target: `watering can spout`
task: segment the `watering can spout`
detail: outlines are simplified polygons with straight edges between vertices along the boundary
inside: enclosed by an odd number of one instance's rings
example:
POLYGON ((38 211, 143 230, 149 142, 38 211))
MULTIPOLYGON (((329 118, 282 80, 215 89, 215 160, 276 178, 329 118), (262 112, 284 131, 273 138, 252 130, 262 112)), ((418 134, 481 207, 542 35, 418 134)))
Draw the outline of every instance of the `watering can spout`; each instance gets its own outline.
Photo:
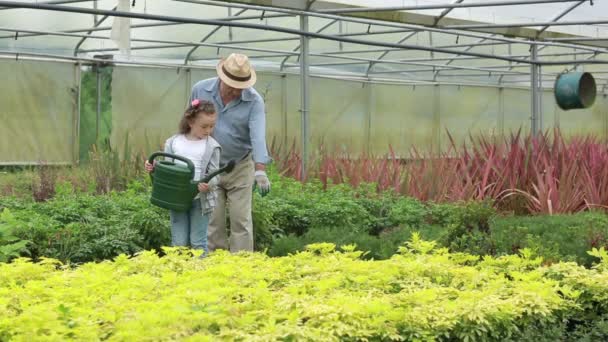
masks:
POLYGON ((228 161, 226 164, 215 171, 210 173, 204 177, 202 178, 200 182, 204 183, 208 183, 212 178, 219 174, 224 173, 229 173, 234 169, 236 162, 233 160, 228 161))

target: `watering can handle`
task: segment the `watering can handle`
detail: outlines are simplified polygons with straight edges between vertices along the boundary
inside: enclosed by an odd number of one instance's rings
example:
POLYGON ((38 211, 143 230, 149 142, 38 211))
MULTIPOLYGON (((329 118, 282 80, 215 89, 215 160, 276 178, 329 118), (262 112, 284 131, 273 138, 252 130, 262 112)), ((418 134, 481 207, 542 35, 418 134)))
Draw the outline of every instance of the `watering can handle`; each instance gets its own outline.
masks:
POLYGON ((154 159, 159 156, 162 156, 167 157, 172 159, 176 159, 182 161, 187 164, 188 169, 189 169, 194 177, 195 167, 193 163, 190 159, 177 155, 169 153, 163 152, 156 152, 152 154, 148 157, 148 162, 152 164, 154 159))

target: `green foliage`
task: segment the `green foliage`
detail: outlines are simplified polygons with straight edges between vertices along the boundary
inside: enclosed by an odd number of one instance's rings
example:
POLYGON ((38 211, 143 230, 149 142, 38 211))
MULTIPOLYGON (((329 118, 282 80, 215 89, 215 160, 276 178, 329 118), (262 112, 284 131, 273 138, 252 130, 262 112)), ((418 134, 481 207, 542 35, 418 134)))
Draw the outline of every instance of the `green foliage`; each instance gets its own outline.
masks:
POLYGON ((608 271, 608 253, 604 247, 600 248, 601 249, 594 248, 590 251, 588 251, 588 254, 597 258, 601 260, 600 261, 599 264, 594 267, 600 268, 603 271, 608 271))
MULTIPOLYGON (((398 227, 385 232, 378 236, 355 232, 342 227, 332 227, 320 228, 312 228, 302 236, 289 235, 276 239, 267 253, 271 256, 284 256, 304 250, 306 245, 315 243, 330 242, 339 245, 356 245, 358 249, 368 251, 364 258, 379 260, 388 259, 397 252, 399 246, 409 239, 415 231, 410 227, 398 227)), ((427 226, 418 233, 426 239, 436 239, 441 236, 444 228, 437 226, 427 226)))
POLYGON ((112 93, 111 87, 113 67, 103 67, 101 68, 81 72, 80 121, 80 137, 79 148, 81 161, 87 161, 89 158, 89 152, 94 145, 100 147, 108 145, 108 141, 111 133, 112 111, 111 105, 112 93), (99 71, 101 89, 99 122, 98 123, 97 106, 98 91, 97 86, 97 71, 99 71))
POLYGON ((347 227, 356 232, 367 232, 370 225, 369 214, 366 209, 353 198, 353 189, 345 185, 338 185, 328 189, 323 192, 317 192, 315 198, 309 199, 315 202, 309 213, 311 226, 316 227, 325 227, 330 226, 347 227))
POLYGON ((588 269, 570 263, 559 263, 546 268, 528 249, 519 256, 513 255, 484 259, 464 253, 452 254, 415 234, 395 256, 383 261, 362 260, 363 253, 352 245, 316 244, 307 246, 303 252, 282 258, 271 258, 259 253, 231 253, 219 251, 202 260, 175 248, 166 248, 164 258, 153 252, 143 252, 134 257, 120 255, 112 261, 84 264, 78 267, 64 267, 53 259, 44 259, 37 263, 21 258, 0 266, 0 339, 5 340, 183 340, 336 341, 540 341, 603 340, 607 339, 608 275, 603 267, 588 269))
POLYGON ((0 166, 0 206, 4 200, 3 196, 11 197, 28 195, 31 199, 32 191, 32 186, 34 182, 35 172, 33 171, 31 166, 12 167, 0 166))
POLYGON ((391 226, 406 225, 413 227, 420 227, 425 221, 429 211, 428 207, 421 202, 413 198, 407 197, 399 197, 393 202, 388 213, 388 216, 391 226))
POLYGON ((275 213, 276 208, 273 207, 271 202, 267 201, 261 201, 261 197, 258 192, 254 192, 254 196, 252 216, 254 231, 254 246, 256 250, 262 251, 270 248, 274 240, 284 235, 283 230, 278 227, 274 222, 273 217, 273 213, 275 213))
MULTIPOLYGON (((339 245, 354 244, 367 251, 366 258, 387 259, 417 230, 424 239, 437 240, 440 245, 454 252, 466 252, 478 255, 502 255, 516 253, 526 247, 543 258, 547 264, 563 261, 575 261, 588 267, 595 259, 586 251, 603 247, 608 248, 608 216, 600 211, 573 215, 521 217, 506 217, 498 215, 489 202, 437 203, 423 203, 413 198, 401 197, 390 191, 378 193, 374 184, 362 184, 355 189, 345 185, 330 186, 326 191, 318 180, 313 180, 305 184, 279 176, 272 168, 269 173, 273 186, 272 194, 262 197, 254 193, 253 212, 255 247, 257 251, 266 251, 273 256, 283 256, 303 250, 308 243, 331 242, 339 245)), ((74 181, 89 172, 84 169, 66 169, 58 173, 54 189, 56 197, 44 203, 33 203, 30 198, 0 197, 0 209, 9 208, 17 220, 11 230, 20 240, 28 240, 27 250, 35 260, 43 256, 56 258, 63 261, 80 262, 110 258, 120 253, 131 253, 144 249, 160 250, 161 246, 169 244, 169 225, 167 212, 148 204, 149 177, 133 176, 122 178, 123 192, 97 196, 74 181)))
POLYGON ((589 266, 594 260, 586 251, 596 248, 608 247, 608 215, 598 212, 589 212, 570 215, 532 216, 497 217, 491 222, 492 230, 492 240, 496 243, 497 252, 503 254, 512 253, 522 248, 532 248, 548 262, 556 262, 560 260, 573 261, 589 266))
POLYGON ((11 227, 15 219, 8 208, 4 208, 0 214, 0 262, 7 262, 11 259, 19 256, 21 252, 25 250, 28 243, 27 239, 22 241, 19 237, 15 236, 11 227))
POLYGON ((304 235, 309 229, 319 228, 338 227, 358 233, 367 233, 373 235, 379 235, 385 230, 389 230, 402 225, 417 227, 423 226, 429 215, 429 207, 416 199, 397 196, 393 191, 378 193, 374 184, 361 184, 358 188, 353 188, 345 184, 331 186, 325 189, 319 180, 312 180, 304 184, 291 179, 278 176, 274 171, 270 175, 273 186, 271 195, 255 200, 271 204, 265 207, 271 215, 273 223, 286 234, 304 235))
POLYGON ((451 251, 460 251, 480 255, 495 254, 495 247, 490 235, 490 221, 496 212, 489 202, 468 202, 460 205, 459 209, 454 211, 452 215, 443 219, 448 221, 446 232, 441 241, 443 245, 448 246, 451 251))
POLYGON ((149 194, 130 189, 124 192, 98 196, 72 193, 62 190, 61 195, 49 201, 41 203, 22 202, 20 209, 14 211, 12 220, 3 220, 1 227, 9 228, 19 239, 31 241, 27 246, 28 255, 37 260, 42 257, 55 258, 64 262, 73 262, 77 263, 110 259, 121 253, 131 254, 146 249, 158 249, 170 243, 168 212, 149 204, 149 194))

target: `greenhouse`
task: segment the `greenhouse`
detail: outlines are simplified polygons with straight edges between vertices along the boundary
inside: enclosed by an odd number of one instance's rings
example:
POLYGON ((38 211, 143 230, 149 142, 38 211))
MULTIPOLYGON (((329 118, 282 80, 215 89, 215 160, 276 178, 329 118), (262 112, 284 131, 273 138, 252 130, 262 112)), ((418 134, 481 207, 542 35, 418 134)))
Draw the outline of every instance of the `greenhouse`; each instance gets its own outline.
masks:
POLYGON ((0 0, 0 319, 0 342, 9 341, 520 341, 608 341, 608 0, 0 0))
POLYGON ((423 149, 445 145, 446 130, 459 142, 472 133, 504 135, 519 129, 541 131, 559 127, 566 134, 590 133, 606 138, 608 126, 606 16, 608 9, 604 1, 545 0, 495 1, 386 1, 381 4, 371 1, 136 1, 3 1, 0 17, 4 109, 1 160, 2 164, 77 163, 94 142, 105 141, 120 147, 129 133, 129 143, 135 148, 157 143, 173 129, 176 116, 184 109, 192 84, 213 75, 218 59, 236 51, 249 55, 260 75, 257 89, 266 101, 268 135, 284 144, 300 143, 303 135, 311 151, 322 142, 328 146, 348 146, 358 152, 385 153, 390 145, 397 151, 406 151, 412 146, 423 149), (592 73, 598 90, 594 105, 584 109, 564 111, 555 102, 553 90, 557 75, 576 71, 592 73), (36 117, 31 134, 22 134, 20 126, 23 117, 36 117))

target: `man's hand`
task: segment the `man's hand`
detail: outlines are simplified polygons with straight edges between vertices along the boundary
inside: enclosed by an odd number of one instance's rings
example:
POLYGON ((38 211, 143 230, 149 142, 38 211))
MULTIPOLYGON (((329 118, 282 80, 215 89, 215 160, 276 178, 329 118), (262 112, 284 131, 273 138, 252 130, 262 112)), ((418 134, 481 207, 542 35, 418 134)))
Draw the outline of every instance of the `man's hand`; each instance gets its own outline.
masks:
POLYGON ((209 192, 210 189, 208 183, 198 183, 198 188, 199 192, 205 193, 209 192))
POLYGON ((255 174, 255 184, 253 185, 257 186, 258 190, 258 191, 262 197, 268 194, 269 193, 271 188, 271 184, 265 171, 261 170, 256 170, 254 176, 255 174))

